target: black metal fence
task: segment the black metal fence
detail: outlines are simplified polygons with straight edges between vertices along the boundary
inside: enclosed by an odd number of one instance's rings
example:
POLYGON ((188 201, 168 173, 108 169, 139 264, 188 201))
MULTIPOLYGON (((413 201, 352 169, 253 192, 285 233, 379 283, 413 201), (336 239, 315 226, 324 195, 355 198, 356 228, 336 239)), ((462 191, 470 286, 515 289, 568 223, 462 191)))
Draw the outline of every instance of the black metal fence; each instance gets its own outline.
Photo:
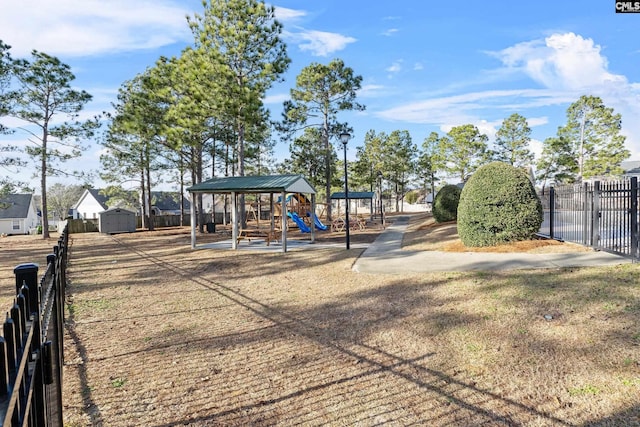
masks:
POLYGON ((14 269, 17 295, 3 325, 3 335, 0 339, 0 417, 3 421, 3 426, 63 426, 62 407, 63 327, 68 239, 68 231, 65 227, 52 254, 47 257, 47 266, 44 275, 38 280, 38 264, 21 264, 14 269))
POLYGON ((588 183, 550 187, 547 191, 539 194, 544 210, 544 220, 539 234, 560 240, 572 242, 638 259, 640 255, 638 244, 638 185, 637 176, 625 180, 588 183))

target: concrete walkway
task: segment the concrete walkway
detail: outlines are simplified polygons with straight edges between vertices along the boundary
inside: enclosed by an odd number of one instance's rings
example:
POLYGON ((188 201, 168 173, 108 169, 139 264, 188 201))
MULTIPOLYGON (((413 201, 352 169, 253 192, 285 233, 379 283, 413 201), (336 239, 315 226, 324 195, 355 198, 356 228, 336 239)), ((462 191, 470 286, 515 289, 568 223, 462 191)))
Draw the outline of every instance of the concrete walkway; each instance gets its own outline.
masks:
POLYGON ((538 254, 522 253, 495 253, 473 252, 458 253, 435 251, 406 251, 401 248, 403 235, 408 225, 409 216, 400 216, 372 243, 356 261, 353 268, 357 272, 376 274, 390 274, 423 272, 509 270, 526 269, 600 266, 609 266, 633 262, 629 259, 605 252, 594 251, 588 252, 538 254))

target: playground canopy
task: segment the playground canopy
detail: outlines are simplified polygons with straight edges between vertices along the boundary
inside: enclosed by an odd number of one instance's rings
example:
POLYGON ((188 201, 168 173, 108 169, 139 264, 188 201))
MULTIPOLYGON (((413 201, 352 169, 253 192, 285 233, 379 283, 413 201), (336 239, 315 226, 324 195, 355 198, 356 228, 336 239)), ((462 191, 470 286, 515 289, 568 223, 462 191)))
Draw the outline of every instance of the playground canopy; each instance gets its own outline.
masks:
MULTIPOLYGON (((192 186, 186 189, 191 195, 192 206, 196 206, 195 198, 198 193, 223 194, 230 194, 232 202, 232 249, 237 249, 239 230, 239 222, 237 204, 237 195, 251 193, 269 193, 273 202, 273 194, 281 194, 282 218, 282 251, 286 253, 286 193, 301 193, 311 195, 312 212, 315 212, 315 188, 301 175, 270 175, 265 176, 223 177, 213 178, 192 186)), ((195 217, 195 209, 191 209, 191 247, 196 248, 195 217)), ((311 231, 311 240, 314 241, 315 237, 312 226, 311 231)))
MULTIPOLYGON (((373 214, 373 200, 375 196, 375 192, 356 192, 348 191, 348 197, 349 201, 354 200, 369 200, 370 206, 370 210, 372 216, 373 214)), ((344 192, 333 192, 330 198, 333 200, 345 200, 346 198, 344 192)))
MULTIPOLYGON (((349 191, 348 196, 349 200, 356 199, 366 199, 371 200, 374 198, 375 194, 374 192, 353 192, 349 191)), ((345 199, 345 193, 343 192, 335 192, 331 194, 331 199, 345 199)))

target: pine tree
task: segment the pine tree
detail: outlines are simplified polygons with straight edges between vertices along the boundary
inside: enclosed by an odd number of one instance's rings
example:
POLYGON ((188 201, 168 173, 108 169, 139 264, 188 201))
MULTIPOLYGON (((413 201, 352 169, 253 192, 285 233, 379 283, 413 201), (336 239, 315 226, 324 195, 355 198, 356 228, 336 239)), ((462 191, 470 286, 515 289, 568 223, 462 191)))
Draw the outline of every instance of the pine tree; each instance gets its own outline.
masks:
POLYGON ((479 167, 487 161, 488 151, 487 143, 488 137, 480 132, 476 126, 469 124, 454 127, 448 132, 447 136, 440 139, 438 157, 442 162, 444 171, 453 176, 457 176, 461 182, 465 182, 479 167))
POLYGON ((630 156, 630 152, 625 147, 625 136, 621 135, 621 115, 614 113, 613 108, 606 107, 601 98, 594 96, 587 96, 583 95, 567 109, 567 124, 558 130, 558 136, 562 138, 568 142, 567 149, 571 150, 567 155, 573 155, 577 160, 577 168, 575 178, 578 183, 583 179, 599 176, 621 173, 620 163, 630 156))
POLYGON ((501 126, 496 133, 495 147, 496 145, 495 159, 513 166, 530 166, 534 159, 534 155, 529 149, 531 130, 525 117, 515 113, 503 121, 501 126))
POLYGON ((289 136, 302 129, 309 127, 319 127, 322 137, 320 141, 324 153, 321 158, 324 162, 326 202, 328 207, 327 212, 328 219, 331 220, 331 188, 332 176, 336 166, 331 162, 335 157, 335 152, 331 143, 331 139, 337 139, 340 133, 344 131, 351 131, 346 123, 339 123, 336 116, 340 111, 365 110, 364 106, 356 102, 357 91, 361 88, 362 77, 355 75, 353 70, 345 65, 341 59, 335 59, 327 65, 313 63, 303 69, 296 79, 296 87, 291 90, 291 99, 284 103, 284 119, 279 129, 289 136))
POLYGON ((32 53, 33 61, 19 60, 14 62, 14 72, 19 85, 18 89, 9 92, 11 115, 23 120, 38 130, 31 133, 30 141, 34 144, 25 148, 26 154, 38 162, 37 170, 40 176, 43 239, 49 238, 47 195, 47 177, 62 175, 81 177, 81 172, 74 172, 55 166, 68 160, 79 157, 86 148, 86 140, 93 135, 98 126, 98 118, 82 121, 78 120, 80 111, 93 98, 85 90, 79 91, 71 88, 71 83, 75 78, 69 65, 63 63, 57 58, 34 50, 32 53), (64 117, 68 120, 58 124, 58 117, 64 117))

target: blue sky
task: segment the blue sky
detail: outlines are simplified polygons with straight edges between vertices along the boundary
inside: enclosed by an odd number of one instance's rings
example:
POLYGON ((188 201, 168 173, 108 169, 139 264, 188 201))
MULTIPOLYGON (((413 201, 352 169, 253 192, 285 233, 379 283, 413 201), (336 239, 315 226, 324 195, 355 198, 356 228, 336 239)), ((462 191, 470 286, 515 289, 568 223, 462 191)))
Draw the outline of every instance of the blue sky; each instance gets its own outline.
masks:
MULTIPOLYGON (((299 1, 285 0, 272 3, 284 28, 283 36, 292 61, 284 82, 274 85, 265 101, 274 118, 280 118, 283 104, 301 69, 313 62, 326 63, 338 57, 364 79, 358 100, 368 108, 363 112, 341 114, 340 119, 349 122, 355 130, 349 152, 350 160, 369 129, 381 131, 408 130, 418 146, 433 130, 445 134, 452 126, 473 123, 492 140, 503 119, 516 112, 526 117, 532 129, 532 150, 539 153, 541 140, 555 135, 558 126, 564 125, 566 108, 583 94, 597 95, 623 116, 623 131, 632 160, 640 160, 640 43, 637 37, 640 14, 615 14, 615 0, 511 2, 448 2, 425 0, 370 1, 352 0, 299 1)), ((193 41, 184 17, 202 11, 200 0, 127 0, 2 0, 0 19, 0 39, 11 45, 13 57, 27 57, 32 48, 54 55, 71 66, 77 78, 74 84, 95 96, 84 112, 89 116, 109 109, 121 84, 154 63, 159 56, 174 56, 193 41)), ((81 161, 70 164, 69 168, 97 169, 100 147, 94 142, 81 161)), ((23 145, 28 135, 20 131, 5 140, 23 145)), ((279 142, 275 152, 280 159, 288 156, 288 145, 279 142)), ((20 123, 4 118, 3 123, 16 127, 20 123)))

